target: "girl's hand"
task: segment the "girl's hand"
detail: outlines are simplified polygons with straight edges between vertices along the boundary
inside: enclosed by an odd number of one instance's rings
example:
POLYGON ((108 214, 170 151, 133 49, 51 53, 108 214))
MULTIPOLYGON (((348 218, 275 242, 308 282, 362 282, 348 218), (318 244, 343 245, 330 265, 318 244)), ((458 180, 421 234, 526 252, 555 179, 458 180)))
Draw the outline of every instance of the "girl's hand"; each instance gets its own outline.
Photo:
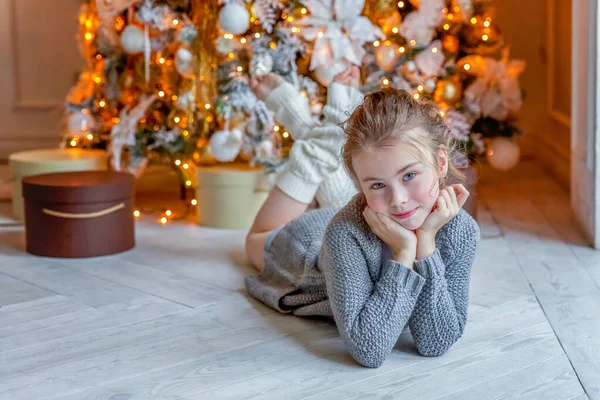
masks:
POLYGON ((273 90, 274 90, 284 81, 282 77, 278 75, 272 73, 268 73, 268 74, 257 76, 253 78, 249 81, 249 86, 258 99, 264 101, 273 90))
POLYGON ((421 227, 415 231, 418 238, 417 254, 416 258, 419 260, 423 259, 432 254, 436 250, 435 237, 440 228, 456 216, 465 203, 470 194, 462 184, 446 187, 442 189, 432 211, 426 219, 421 227))
POLYGON ((393 253, 394 260, 409 268, 412 268, 416 255, 417 238, 414 232, 405 228, 393 219, 385 215, 377 213, 367 206, 363 212, 364 217, 371 230, 384 242, 390 247, 393 253))
POLYGON ((333 82, 339 83, 343 85, 350 86, 358 90, 360 78, 360 71, 357 66, 351 65, 342 72, 338 74, 334 77, 333 82))
POLYGON ((418 230, 418 234, 426 232, 435 236, 439 229, 456 216, 465 203, 470 194, 462 184, 445 187, 442 189, 432 211, 418 230))

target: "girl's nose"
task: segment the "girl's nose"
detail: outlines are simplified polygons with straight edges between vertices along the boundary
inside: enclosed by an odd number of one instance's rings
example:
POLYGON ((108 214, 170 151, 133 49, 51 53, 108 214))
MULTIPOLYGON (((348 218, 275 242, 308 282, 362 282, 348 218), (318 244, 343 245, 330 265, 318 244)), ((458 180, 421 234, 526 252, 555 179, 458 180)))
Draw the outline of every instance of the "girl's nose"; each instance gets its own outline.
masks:
POLYGON ((396 208, 400 207, 405 203, 408 201, 408 194, 406 190, 402 188, 393 188, 392 191, 392 198, 390 204, 391 207, 395 207, 396 208))

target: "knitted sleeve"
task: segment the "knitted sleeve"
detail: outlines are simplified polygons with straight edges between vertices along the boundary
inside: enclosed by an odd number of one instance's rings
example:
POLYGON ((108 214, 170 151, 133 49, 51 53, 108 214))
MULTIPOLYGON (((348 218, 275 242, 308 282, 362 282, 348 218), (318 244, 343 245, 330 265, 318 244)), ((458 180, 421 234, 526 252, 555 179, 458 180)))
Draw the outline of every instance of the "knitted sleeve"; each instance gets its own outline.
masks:
POLYGON ((348 225, 335 220, 327 229, 319 257, 319 265, 325 274, 327 291, 335 321, 339 331, 350 353, 357 362, 367 367, 375 368, 381 366, 392 349, 409 319, 425 280, 416 272, 394 261, 388 261, 383 267, 377 281, 372 281, 360 243, 360 236, 354 235, 348 225))
POLYGON ((453 223, 460 224, 460 228, 455 230, 450 228, 446 231, 451 235, 441 239, 447 241, 446 246, 452 246, 454 258, 445 265, 438 248, 427 258, 415 262, 415 269, 424 278, 425 283, 409 322, 410 327, 418 352, 425 356, 437 356, 446 352, 463 334, 467 319, 467 312, 469 288, 469 279, 480 234, 479 229, 475 221, 463 212, 453 223))

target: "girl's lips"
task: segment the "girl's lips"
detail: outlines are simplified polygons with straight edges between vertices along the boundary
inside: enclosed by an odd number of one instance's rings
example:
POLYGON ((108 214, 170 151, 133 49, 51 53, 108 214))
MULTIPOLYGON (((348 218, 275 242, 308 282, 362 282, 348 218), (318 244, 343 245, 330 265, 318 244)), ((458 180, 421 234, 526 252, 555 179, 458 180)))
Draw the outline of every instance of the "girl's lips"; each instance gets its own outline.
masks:
POLYGON ((411 217, 417 211, 418 207, 410 211, 405 212, 400 214, 391 214, 395 217, 401 219, 405 219, 411 217))

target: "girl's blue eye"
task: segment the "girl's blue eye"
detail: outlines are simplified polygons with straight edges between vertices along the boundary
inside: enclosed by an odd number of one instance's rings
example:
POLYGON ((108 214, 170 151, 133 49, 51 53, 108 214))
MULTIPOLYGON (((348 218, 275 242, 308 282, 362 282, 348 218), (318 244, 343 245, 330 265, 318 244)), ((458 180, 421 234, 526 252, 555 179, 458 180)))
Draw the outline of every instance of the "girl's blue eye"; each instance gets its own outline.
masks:
POLYGON ((405 175, 404 174, 403 180, 406 181, 412 180, 416 175, 415 173, 409 173, 405 175))
POLYGON ((382 183, 376 183, 372 185, 371 188, 376 190, 384 187, 386 186, 382 183))

